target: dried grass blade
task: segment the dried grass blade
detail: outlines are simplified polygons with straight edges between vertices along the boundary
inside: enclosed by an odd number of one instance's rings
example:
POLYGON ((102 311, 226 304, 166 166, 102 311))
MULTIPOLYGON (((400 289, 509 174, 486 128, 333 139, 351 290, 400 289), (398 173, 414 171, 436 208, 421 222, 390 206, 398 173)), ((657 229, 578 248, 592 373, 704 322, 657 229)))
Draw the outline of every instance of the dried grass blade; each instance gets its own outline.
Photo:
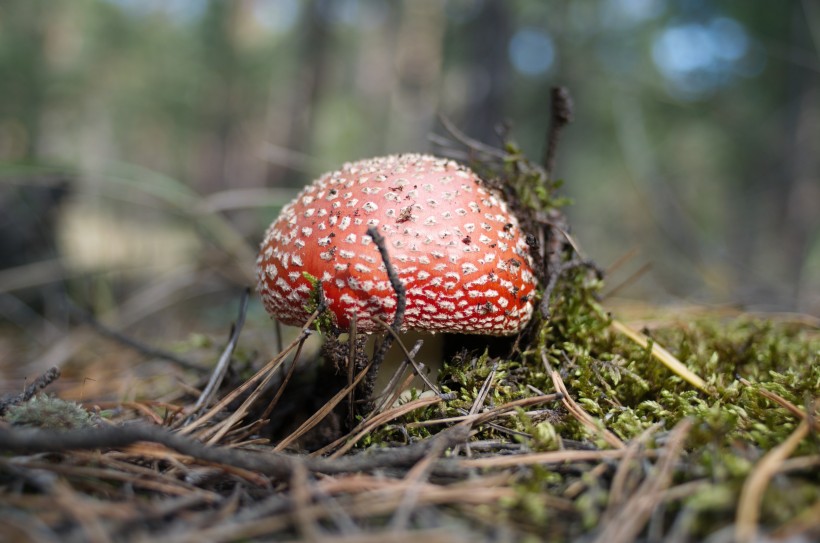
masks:
POLYGON ((83 466, 73 466, 34 461, 27 461, 23 463, 12 463, 10 464, 32 469, 39 469, 63 475, 67 477, 80 477, 84 478, 116 481, 130 484, 137 488, 156 491, 171 495, 187 495, 193 493, 199 495, 210 502, 219 502, 222 498, 218 493, 199 489, 188 483, 170 479, 161 475, 147 476, 142 473, 131 473, 112 469, 83 466))
POLYGON ((770 480, 778 471, 783 462, 788 458, 801 442, 809 433, 809 424, 805 418, 790 436, 782 443, 768 452, 758 463, 746 479, 742 488, 738 504, 735 528, 735 541, 739 543, 751 542, 757 540, 758 524, 761 505, 766 488, 770 480))
POLYGON ((371 420, 354 436, 344 445, 331 456, 331 458, 336 458, 344 454, 352 448, 360 439, 379 426, 413 411, 419 409, 444 401, 438 396, 433 398, 421 398, 396 407, 378 415, 371 420))
POLYGON ((350 321, 349 342, 349 355, 347 371, 347 385, 349 392, 347 397, 348 405, 348 422, 351 427, 355 419, 354 398, 354 388, 351 386, 353 381, 357 354, 357 322, 355 311, 350 321))
MULTIPOLYGON (((778 394, 765 389, 761 387, 756 387, 755 391, 762 396, 776 403, 800 419, 805 420, 811 420, 816 430, 820 432, 820 421, 802 410, 789 401, 778 394)), ((745 386, 754 386, 754 384, 744 378, 740 378, 739 382, 745 386)))
POLYGON ((312 512, 316 509, 310 506, 312 501, 309 476, 307 471, 304 466, 300 464, 295 464, 290 484, 293 503, 293 517, 294 523, 301 535, 305 541, 320 541, 323 537, 315 516, 312 512))
POLYGON ((675 464, 683 450, 683 445, 693 425, 692 419, 683 419, 670 433, 668 445, 659 451, 660 458, 655 467, 654 473, 649 475, 614 517, 604 524, 593 543, 628 543, 634 541, 649 520, 652 511, 658 506, 662 494, 670 485, 674 472, 675 464))
POLYGON ((372 317, 372 320, 384 328, 399 345, 405 355, 405 359, 411 363, 418 375, 429 389, 433 391, 438 395, 442 395, 437 386, 431 381, 423 371, 423 368, 415 361, 413 353, 410 352, 401 340, 395 329, 377 317, 372 317))
POLYGON ((78 522, 89 543, 106 543, 111 541, 100 516, 95 512, 93 507, 88 507, 87 499, 76 491, 64 480, 57 480, 49 490, 57 506, 62 508, 78 522))
POLYGON ((360 439, 379 426, 413 411, 422 408, 444 401, 439 397, 433 397, 431 398, 421 398, 393 408, 377 415, 366 421, 346 436, 343 437, 321 450, 328 451, 340 445, 342 446, 329 456, 332 458, 337 458, 351 449, 360 439))
MULTIPOLYGON (((206 430, 201 433, 203 440, 207 435, 211 435, 207 443, 212 445, 219 442, 227 433, 249 413, 250 409, 256 402, 267 387, 274 376, 279 366, 278 363, 273 370, 268 372, 255 388, 242 403, 239 408, 234 411, 224 420, 213 427, 206 430)), ((297 364, 305 341, 308 336, 302 333, 293 361, 293 365, 297 364)))
POLYGON ((634 458, 639 457, 640 450, 663 425, 660 421, 645 430, 628 444, 626 456, 620 462, 611 483, 607 508, 603 518, 609 519, 613 517, 617 508, 623 500, 623 496, 626 494, 626 488, 634 458))
POLYGON ((439 419, 431 419, 407 424, 408 428, 454 423, 469 421, 474 426, 486 423, 494 419, 506 416, 514 412, 518 408, 524 408, 557 400, 562 399, 563 395, 555 393, 519 399, 495 407, 482 413, 470 414, 439 419))
POLYGON ((228 342, 217 363, 205 388, 197 400, 194 406, 190 417, 195 417, 199 410, 210 403, 216 393, 224 378, 230 365, 231 357, 238 342, 239 337, 244 324, 245 318, 247 311, 250 289, 245 287, 240 302, 239 314, 235 323, 232 327, 228 342))
MULTIPOLYGON (((412 364, 409 358, 405 357, 396 369, 384 390, 380 396, 384 399, 374 410, 373 414, 381 412, 390 407, 400 398, 402 392, 408 388, 415 377, 412 373, 406 377, 404 381, 400 381, 407 369, 412 364)), ((409 352, 410 357, 415 357, 423 344, 423 340, 418 340, 409 352)), ((401 339, 398 341, 401 346, 401 339)))
POLYGON ((623 458, 627 453, 627 449, 610 449, 608 450, 574 450, 554 451, 538 453, 499 456, 458 460, 457 465, 464 468, 492 468, 499 469, 539 464, 561 464, 567 462, 592 462, 623 458))
POLYGON ((546 369, 550 374, 554 385, 557 392, 563 395, 562 401, 564 405, 575 418, 585 427, 592 432, 599 435, 611 446, 615 448, 621 449, 626 447, 622 440, 616 435, 607 429, 593 417, 577 404, 570 395, 560 375, 557 371, 553 370, 547 359, 546 354, 542 352, 542 360, 546 369))
POLYGON ((406 492, 391 521, 390 526, 393 532, 400 532, 406 529, 415 506, 422 489, 422 485, 427 479, 430 473, 434 461, 442 455, 447 447, 447 442, 443 439, 436 439, 425 456, 412 468, 408 472, 405 477, 403 482, 408 485, 406 492))
POLYGON ((341 390, 328 401, 320 410, 315 413, 303 423, 293 432, 274 447, 274 451, 281 451, 308 432, 317 424, 327 416, 361 381, 366 376, 372 365, 372 360, 358 373, 350 384, 341 390))
POLYGON ((625 289, 633 284, 650 270, 653 266, 649 263, 645 263, 632 273, 625 279, 616 284, 607 292, 601 295, 601 299, 606 300, 614 296, 619 292, 625 289))
MULTIPOLYGON (((188 465, 194 465, 217 468, 221 471, 243 479, 256 486, 263 487, 269 485, 269 479, 256 472, 240 467, 225 463, 220 463, 203 460, 187 455, 178 453, 161 445, 144 442, 131 445, 124 449, 129 455, 129 459, 134 461, 136 456, 143 460, 150 460, 168 462, 189 471, 188 465)), ((163 473, 159 479, 170 485, 180 485, 177 480, 163 473)), ((213 502, 222 501, 222 496, 214 492, 209 498, 213 502)), ((185 481, 185 486, 190 491, 198 491, 199 488, 185 481)), ((146 473, 139 474, 141 479, 151 478, 151 471, 146 469, 146 473)), ((126 462, 121 462, 121 469, 125 470, 126 462)), ((109 453, 108 457, 114 453, 109 453)))
MULTIPOLYGON (((495 379, 498 363, 494 363, 477 394, 467 414, 468 416, 477 414, 483 407, 490 389, 495 379)), ((465 449, 467 456, 473 456, 469 446, 469 442, 465 444, 465 449)), ((461 447, 457 446, 454 450, 454 455, 457 456, 461 454, 461 447)))
POLYGON ((470 415, 476 414, 483 406, 486 400, 486 398, 493 383, 497 370, 497 363, 495 363, 484 381, 469 411, 470 415))
MULTIPOLYGON (((708 393, 706 382, 688 368, 668 351, 653 341, 651 353, 655 358, 665 365, 674 373, 697 388, 708 393)), ((643 334, 632 329, 625 324, 613 318, 610 326, 616 331, 626 336, 643 348, 649 347, 649 338, 643 334)))
POLYGON ((179 430, 179 434, 184 435, 189 434, 213 418, 229 404, 263 378, 270 373, 274 372, 292 350, 302 344, 303 338, 318 315, 316 311, 308 320, 303 328, 303 333, 295 339, 283 350, 245 382, 223 398, 201 416, 183 427, 179 430))

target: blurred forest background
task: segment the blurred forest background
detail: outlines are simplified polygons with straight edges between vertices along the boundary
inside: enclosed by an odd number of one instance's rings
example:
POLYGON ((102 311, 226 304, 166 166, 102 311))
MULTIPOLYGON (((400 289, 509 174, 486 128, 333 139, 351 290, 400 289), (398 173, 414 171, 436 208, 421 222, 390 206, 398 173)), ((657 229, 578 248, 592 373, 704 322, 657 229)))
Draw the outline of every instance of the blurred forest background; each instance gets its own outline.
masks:
MULTIPOLYGON (((197 308, 192 314, 220 328, 233 318, 238 285, 252 284, 256 245, 281 206, 312 178, 349 160, 405 151, 435 151, 430 134, 445 134, 437 116, 444 115, 469 136, 498 146, 504 126, 532 159, 541 157, 548 122, 550 86, 566 85, 575 97, 575 120, 561 140, 557 173, 574 202, 569 211, 574 234, 587 254, 604 267, 634 255, 613 273, 610 288, 644 269, 618 296, 660 304, 698 304, 818 314, 820 303, 820 7, 816 1, 599 0, 544 2, 540 0, 209 0, 0 0, 0 317, 3 334, 51 348, 69 320, 63 303, 54 303, 65 283, 74 303, 103 316, 118 309, 120 329, 146 319, 165 338, 185 331, 184 318, 169 324, 149 317, 161 307, 177 307, 186 299, 197 308)), ((5 342, 0 357, 19 356, 5 342)), ((257 304, 251 314, 264 318, 257 304)))

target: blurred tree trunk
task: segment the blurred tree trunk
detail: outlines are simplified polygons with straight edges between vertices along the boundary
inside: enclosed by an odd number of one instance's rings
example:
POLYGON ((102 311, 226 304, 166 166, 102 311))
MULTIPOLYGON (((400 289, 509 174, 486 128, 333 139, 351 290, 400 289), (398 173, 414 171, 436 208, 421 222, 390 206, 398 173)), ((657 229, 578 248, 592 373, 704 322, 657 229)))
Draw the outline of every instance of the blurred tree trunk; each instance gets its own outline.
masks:
POLYGON ((471 58, 469 62, 472 66, 470 88, 481 89, 483 96, 480 100, 473 102, 471 108, 467 113, 464 125, 465 131, 477 139, 491 143, 497 141, 496 129, 505 116, 505 105, 510 77, 510 69, 506 50, 512 34, 512 27, 510 13, 510 3, 502 0, 489 0, 474 23, 471 33, 471 58))
MULTIPOLYGON (((784 149, 783 182, 782 190, 773 190, 776 204, 776 236, 783 243, 773 245, 781 247, 783 255, 783 276, 787 281, 790 308, 799 309, 801 298, 801 288, 805 266, 812 240, 817 238, 820 216, 820 157, 816 143, 820 140, 820 107, 820 78, 816 71, 792 62, 788 74, 787 89, 789 109, 786 118, 787 125, 784 149)), ((810 24, 800 6, 793 6, 791 28, 792 42, 799 49, 809 50, 813 47, 810 24)))
MULTIPOLYGON (((46 112, 50 75, 46 47, 48 43, 53 6, 41 0, 31 0, 27 2, 0 2, 0 22, 4 23, 0 37, 0 73, 9 75, 0 79, 0 162, 38 163, 42 153, 43 120, 46 112)), ((55 226, 61 203, 70 191, 70 181, 59 174, 34 175, 6 173, 4 177, 9 183, 0 183, 0 269, 54 262, 57 258, 55 226)), ((63 295, 62 286, 56 283, 12 292, 0 292, 0 317, 30 333, 32 326, 42 326, 45 333, 56 334, 55 324, 64 322, 61 300, 63 295), (46 319, 39 318, 37 314, 44 314, 46 319)))
MULTIPOLYGON (((311 0, 303 5, 301 28, 296 32, 299 43, 297 80, 293 86, 293 94, 290 108, 288 148, 310 156, 313 146, 313 135, 315 128, 315 111, 321 99, 327 78, 330 53, 328 49, 331 41, 327 23, 321 19, 320 0, 311 0)), ((308 180, 301 181, 294 175, 292 184, 301 185, 308 180)))
POLYGON ((397 44, 401 22, 401 13, 399 9, 386 9, 386 18, 383 24, 363 32, 356 54, 355 80, 354 84, 365 113, 367 125, 372 127, 372 136, 367 143, 373 156, 382 155, 391 150, 387 148, 390 127, 391 92, 397 84, 397 74, 395 68, 395 60, 398 48, 397 44))
MULTIPOLYGON (((764 305, 766 309, 794 310, 798 307, 802 277, 812 239, 817 236, 818 226, 817 202, 820 195, 817 186, 818 159, 816 141, 818 118, 817 98, 820 93, 817 72, 790 58, 787 62, 773 63, 769 70, 779 70, 769 79, 779 83, 759 88, 760 111, 768 112, 770 122, 763 124, 758 132, 738 135, 739 151, 751 157, 744 165, 744 185, 735 191, 735 204, 732 208, 734 230, 730 244, 737 251, 736 272, 737 297, 741 302, 764 305)), ((771 48, 788 47, 793 51, 810 50, 814 47, 805 14, 799 4, 793 4, 791 10, 780 10, 759 21, 758 35, 780 36, 779 41, 770 43, 771 48)))
POLYGON ((238 20, 239 3, 211 0, 200 27, 203 43, 205 48, 203 62, 208 73, 206 94, 208 101, 204 106, 208 113, 209 131, 215 136, 204 155, 206 166, 201 175, 201 190, 205 193, 223 189, 229 176, 228 165, 237 123, 240 119, 238 112, 237 86, 239 82, 241 65, 238 58, 235 40, 235 26, 238 20))
POLYGON ((0 71, 14 76, 0 80, 0 141, 6 149, 0 148, 0 159, 36 161, 42 114, 44 109, 47 73, 44 51, 46 24, 48 12, 43 1, 36 0, 7 3, 0 8, 0 19, 5 19, 6 23, 3 27, 2 45, 0 49, 6 52, 0 59, 0 71), (8 156, 3 157, 4 150, 8 156))
POLYGON ((402 4, 402 13, 398 31, 395 62, 396 81, 391 94, 390 123, 387 132, 387 148, 400 151, 418 148, 432 128, 438 106, 439 89, 442 74, 444 21, 443 3, 436 0, 405 0, 402 4))

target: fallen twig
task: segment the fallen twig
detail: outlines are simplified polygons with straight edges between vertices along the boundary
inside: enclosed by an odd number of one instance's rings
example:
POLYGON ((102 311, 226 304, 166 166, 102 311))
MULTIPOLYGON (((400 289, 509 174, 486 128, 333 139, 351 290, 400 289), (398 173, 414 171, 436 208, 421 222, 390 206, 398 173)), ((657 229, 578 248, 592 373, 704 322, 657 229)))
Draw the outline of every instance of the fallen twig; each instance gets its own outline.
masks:
POLYGON ((370 369, 362 386, 363 397, 367 400, 366 410, 370 410, 373 406, 371 400, 379 368, 392 344, 403 323, 406 306, 406 290, 390 260, 384 238, 380 235, 375 227, 371 226, 367 230, 367 234, 376 246, 384 264, 388 278, 396 296, 397 301, 393 321, 389 329, 395 333, 386 335, 380 345, 376 348, 370 363, 370 369))
POLYGON ((36 378, 31 384, 27 385, 23 392, 10 398, 0 399, 0 416, 4 414, 9 407, 19 405, 26 402, 35 396, 39 392, 58 379, 61 374, 60 369, 56 367, 52 367, 44 373, 36 378))
POLYGON ((340 458, 319 458, 268 451, 260 452, 206 445, 198 441, 169 431, 161 427, 141 424, 122 426, 106 426, 98 428, 69 431, 58 431, 34 429, 0 428, 0 451, 22 453, 34 453, 113 448, 122 447, 144 441, 157 443, 190 457, 215 463, 228 465, 262 473, 278 479, 289 480, 297 464, 310 472, 331 474, 355 471, 368 471, 393 467, 406 467, 417 462, 427 454, 433 444, 443 445, 445 449, 463 442, 469 434, 469 426, 459 425, 443 431, 431 438, 402 448, 382 450, 340 458))

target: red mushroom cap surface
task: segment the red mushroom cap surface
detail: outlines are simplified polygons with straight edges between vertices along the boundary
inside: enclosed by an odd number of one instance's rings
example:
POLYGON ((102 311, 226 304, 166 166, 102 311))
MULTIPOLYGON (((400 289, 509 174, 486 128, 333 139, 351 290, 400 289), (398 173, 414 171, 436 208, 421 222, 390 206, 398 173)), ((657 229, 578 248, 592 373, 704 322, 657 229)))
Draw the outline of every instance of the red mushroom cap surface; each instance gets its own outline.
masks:
POLYGON ((401 154, 348 163, 339 170, 325 174, 303 190, 268 228, 257 259, 258 289, 267 311, 285 324, 301 326, 310 317, 306 308, 314 285, 306 274, 318 279, 338 327, 347 328, 354 313, 359 331, 372 332, 381 329, 372 316, 392 324, 397 301, 378 250, 366 230, 373 225, 384 238, 390 260, 406 289, 406 310, 402 329, 509 336, 521 330, 531 317, 536 283, 527 245, 515 217, 510 214, 504 202, 485 186, 471 170, 451 160, 417 154, 401 154))

